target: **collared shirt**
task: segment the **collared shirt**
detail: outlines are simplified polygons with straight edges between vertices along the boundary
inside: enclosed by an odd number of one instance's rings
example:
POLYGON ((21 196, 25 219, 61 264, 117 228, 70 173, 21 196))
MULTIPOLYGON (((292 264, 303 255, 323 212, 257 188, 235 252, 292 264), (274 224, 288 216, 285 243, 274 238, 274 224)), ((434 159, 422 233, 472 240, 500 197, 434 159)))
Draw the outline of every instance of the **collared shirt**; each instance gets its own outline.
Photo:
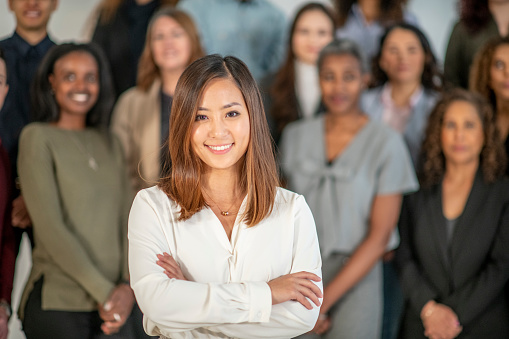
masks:
POLYGON ((387 82, 383 87, 381 96, 381 100, 384 107, 382 118, 382 121, 400 133, 404 133, 411 114, 414 108, 417 104, 421 98, 423 94, 423 89, 420 85, 415 92, 411 96, 408 105, 405 107, 400 107, 395 104, 392 98, 392 86, 387 82))
POLYGON ((269 1, 265 0, 254 0, 243 2, 235 0, 185 0, 179 2, 178 7, 190 14, 199 29, 202 43, 208 54, 218 53, 222 55, 232 55, 240 59, 246 64, 256 80, 260 81, 264 76, 278 69, 283 59, 285 50, 286 20, 284 13, 269 1))
POLYGON ((4 106, 0 111, 0 136, 9 155, 11 163, 15 167, 17 156, 18 141, 21 129, 31 121, 30 110, 30 87, 38 66, 47 52, 55 43, 47 36, 40 42, 36 45, 31 45, 15 32, 12 36, 0 42, 0 47, 3 51, 5 56, 9 89, 4 106))
MULTIPOLYGON (((365 60, 366 69, 370 69, 371 61, 378 51, 380 44, 380 40, 386 28, 380 22, 376 21, 368 23, 365 18, 358 4, 353 4, 350 11, 347 19, 344 25, 338 29, 336 33, 338 38, 347 38, 357 43, 364 55, 365 60)), ((403 13, 403 21, 413 25, 418 26, 418 22, 415 15, 405 10, 403 13)))
MULTIPOLYGON (((131 282, 138 303, 144 315, 144 328, 148 334, 171 338, 292 338, 312 329, 318 316, 319 308, 314 305, 312 310, 308 310, 297 301, 288 301, 272 306, 271 291, 267 282, 283 275, 303 271, 310 272, 321 276, 321 262, 315 225, 310 210, 303 197, 278 187, 273 212, 255 226, 248 227, 241 219, 247 200, 242 203, 229 240, 221 223, 210 208, 204 208, 185 221, 178 221, 180 207, 156 186, 139 192, 133 203, 129 219, 128 233, 129 241, 129 267, 131 282), (168 252, 180 266, 187 281, 167 278, 162 267, 156 264, 157 254, 168 252)), ((318 287, 322 288, 321 282, 317 282, 318 287)))

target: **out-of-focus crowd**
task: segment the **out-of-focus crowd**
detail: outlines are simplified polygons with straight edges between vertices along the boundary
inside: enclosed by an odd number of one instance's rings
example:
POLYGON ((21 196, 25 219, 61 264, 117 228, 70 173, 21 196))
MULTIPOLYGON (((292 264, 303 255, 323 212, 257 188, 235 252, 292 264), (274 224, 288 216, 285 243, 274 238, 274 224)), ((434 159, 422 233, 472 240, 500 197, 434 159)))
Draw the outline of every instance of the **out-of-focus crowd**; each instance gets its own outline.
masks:
POLYGON ((304 338, 509 338, 509 165, 509 0, 459 0, 459 18, 450 35, 444 65, 440 65, 415 15, 407 10, 406 0, 336 0, 329 3, 305 3, 288 22, 279 8, 267 0, 103 0, 99 5, 91 43, 55 43, 46 29, 52 14, 58 10, 58 0, 7 0, 17 24, 12 35, 0 42, 0 339, 7 339, 15 265, 23 233, 31 239, 33 265, 18 308, 26 338, 145 338, 141 313, 129 283, 127 259, 127 219, 135 192, 157 184, 168 168, 168 136, 175 88, 187 65, 208 54, 234 55, 244 62, 258 83, 283 187, 305 196, 315 219, 323 264, 324 296, 317 324, 304 338))

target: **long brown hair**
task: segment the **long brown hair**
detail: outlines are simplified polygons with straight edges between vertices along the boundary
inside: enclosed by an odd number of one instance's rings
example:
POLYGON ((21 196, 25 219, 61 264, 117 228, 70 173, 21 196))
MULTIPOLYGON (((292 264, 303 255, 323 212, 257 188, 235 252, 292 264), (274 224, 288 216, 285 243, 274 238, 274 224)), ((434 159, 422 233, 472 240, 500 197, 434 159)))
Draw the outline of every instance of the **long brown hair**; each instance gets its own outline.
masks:
POLYGON ((491 66, 495 52, 499 46, 509 44, 509 37, 500 38, 500 37, 491 40, 488 42, 479 50, 474 59, 470 73, 469 82, 469 89, 480 94, 488 100, 489 100, 494 110, 496 110, 496 99, 495 94, 490 85, 490 72, 491 66))
POLYGON ((287 43, 287 55, 284 63, 276 74, 274 82, 270 90, 270 93, 273 101, 270 109, 270 113, 275 122, 278 134, 280 134, 287 124, 298 119, 298 103, 295 91, 295 56, 292 45, 293 37, 296 27, 298 21, 303 14, 309 11, 316 10, 322 11, 330 20, 333 26, 333 35, 336 28, 334 16, 331 9, 320 3, 309 3, 301 8, 296 14, 291 27, 287 43))
MULTIPOLYGON (((383 25, 388 25, 392 23, 402 21, 403 19, 403 8, 406 4, 407 0, 380 0, 380 13, 379 22, 383 25)), ((336 0, 334 1, 337 12, 338 18, 338 25, 341 27, 346 23, 349 13, 353 4, 359 2, 356 0, 336 0)))
MULTIPOLYGON (((113 20, 117 13, 120 7, 126 0, 103 0, 99 5, 97 9, 98 14, 100 19, 99 20, 99 24, 105 25, 109 23, 113 20)), ((179 0, 160 0, 160 7, 169 6, 173 7, 177 4, 179 0)))
POLYGON ((380 60, 382 56, 384 43, 386 39, 393 30, 398 28, 409 31, 415 34, 420 43, 425 55, 425 58, 423 72, 421 78, 421 83, 424 88, 438 91, 442 91, 443 80, 443 76, 438 67, 436 58, 432 51, 430 44, 424 33, 416 27, 410 24, 401 22, 393 25, 389 27, 381 38, 379 50, 372 62, 372 77, 370 87, 377 87, 382 85, 389 80, 387 74, 380 68, 380 60))
POLYGON ((445 94, 436 106, 430 115, 422 148, 422 156, 423 164, 420 176, 421 186, 428 187, 439 183, 445 172, 445 157, 443 153, 441 142, 441 133, 444 115, 451 104, 457 101, 464 101, 469 103, 474 106, 479 116, 483 126, 484 136, 484 145, 480 155, 480 169, 486 182, 491 183, 504 174, 506 163, 506 155, 501 142, 500 142, 498 130, 494 121, 492 108, 485 99, 478 94, 457 88, 445 94))
POLYGON ((169 17, 176 21, 184 30, 190 39, 191 45, 191 51, 189 60, 187 65, 204 55, 199 36, 198 31, 192 19, 184 12, 174 8, 168 7, 160 10, 153 15, 148 24, 145 44, 138 66, 137 87, 144 91, 147 91, 156 79, 160 78, 160 71, 158 67, 155 63, 151 45, 152 37, 152 29, 155 22, 162 17, 169 17))
POLYGON ((250 129, 250 141, 239 172, 241 190, 247 192, 247 207, 242 217, 248 226, 253 226, 271 213, 275 199, 276 189, 279 184, 274 156, 274 152, 260 94, 256 82, 243 62, 232 56, 222 57, 218 55, 209 55, 193 62, 182 74, 177 84, 170 116, 169 153, 171 161, 166 170, 169 175, 163 177, 158 185, 166 194, 181 207, 179 220, 187 220, 207 205, 205 201, 201 187, 201 181, 203 170, 203 162, 195 153, 191 145, 191 134, 197 111, 205 88, 213 79, 229 79, 237 86, 242 93, 249 113, 250 129))

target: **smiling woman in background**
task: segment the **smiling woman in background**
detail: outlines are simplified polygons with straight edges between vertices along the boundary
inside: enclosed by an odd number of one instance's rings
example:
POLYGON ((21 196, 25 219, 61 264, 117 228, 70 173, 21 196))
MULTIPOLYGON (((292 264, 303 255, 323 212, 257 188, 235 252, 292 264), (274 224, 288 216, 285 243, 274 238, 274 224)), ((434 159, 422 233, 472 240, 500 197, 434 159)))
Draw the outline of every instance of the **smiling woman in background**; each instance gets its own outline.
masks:
POLYGON ((156 184, 160 177, 164 162, 168 160, 163 146, 168 139, 170 115, 176 84, 183 71, 190 63, 203 55, 202 49, 196 28, 190 17, 179 9, 167 8, 156 13, 149 23, 146 42, 139 64, 138 79, 137 86, 124 93, 119 99, 114 110, 111 129, 119 138, 124 149, 132 188, 136 192, 143 188, 156 184))
POLYGON ((134 338, 134 332, 130 318, 134 295, 128 283, 126 230, 128 211, 132 197, 127 180, 120 143, 108 133, 105 124, 114 100, 108 66, 100 50, 92 45, 63 44, 52 48, 43 60, 35 78, 32 97, 36 121, 23 130, 20 141, 19 164, 20 183, 33 224, 35 244, 32 254, 33 265, 21 301, 19 311, 27 339, 52 338, 89 339, 115 333, 111 338, 134 338))
POLYGON ((290 338, 310 330, 317 319, 321 296, 321 262, 313 217, 303 197, 278 187, 278 179, 269 132, 260 95, 254 79, 244 63, 236 58, 212 55, 196 60, 183 73, 176 87, 170 125, 169 148, 171 163, 167 176, 161 179, 159 185, 140 191, 134 201, 129 218, 129 265, 133 290, 144 314, 144 323, 147 333, 165 338, 290 338))

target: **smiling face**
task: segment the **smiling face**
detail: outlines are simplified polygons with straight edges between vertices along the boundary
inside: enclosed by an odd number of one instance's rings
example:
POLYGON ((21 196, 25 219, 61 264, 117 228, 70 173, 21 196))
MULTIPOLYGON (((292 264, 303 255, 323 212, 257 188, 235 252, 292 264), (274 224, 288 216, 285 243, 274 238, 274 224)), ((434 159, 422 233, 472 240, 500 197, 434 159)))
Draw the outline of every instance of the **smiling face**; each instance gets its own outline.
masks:
POLYGON ((333 39, 334 29, 333 21, 324 13, 320 10, 316 9, 304 12, 299 18, 296 23, 294 32, 292 38, 292 48, 295 55, 296 59, 304 63, 315 65, 320 51, 333 39))
POLYGON ((214 79, 205 87, 191 132, 191 140, 193 151, 205 165, 206 171, 219 170, 237 171, 239 162, 245 156, 250 138, 250 122, 248 110, 242 94, 238 87, 229 79, 214 79))
POLYGON ((24 31, 35 31, 46 30, 51 14, 56 10, 58 4, 58 0, 9 0, 9 7, 16 17, 17 29, 24 31))
POLYGON ((424 68, 425 60, 426 56, 423 48, 416 34, 409 30, 401 28, 395 28, 387 36, 382 47, 380 62, 380 68, 386 73, 389 80, 401 83, 416 82, 420 82, 424 68))
POLYGON ((189 36, 182 26, 174 19, 167 16, 161 16, 153 24, 151 35, 151 46, 155 64, 158 66, 161 71, 175 71, 182 72, 189 63, 191 55, 192 44, 189 36))
POLYGON ((509 102, 509 44, 502 44, 496 48, 493 56, 491 65, 490 70, 490 86, 494 92, 496 97, 497 101, 502 101, 509 102))
POLYGON ((75 118, 80 115, 84 122, 87 114, 97 102, 100 88, 99 81, 99 74, 98 65, 94 57, 88 53, 83 51, 74 51, 62 57, 55 62, 53 72, 48 78, 53 90, 55 99, 60 109, 60 114, 59 121, 71 116, 75 118))
POLYGON ((473 162, 478 162, 484 143, 484 134, 482 122, 476 109, 471 103, 464 101, 454 101, 449 106, 445 112, 441 129, 441 145, 447 163, 458 165, 462 165, 469 164, 473 162))
POLYGON ((332 55, 326 56, 323 60, 319 76, 323 102, 329 113, 334 114, 344 114, 352 112, 357 112, 359 108, 359 98, 365 84, 365 78, 362 73, 360 61, 352 55, 348 54, 342 54, 340 55, 332 55))

